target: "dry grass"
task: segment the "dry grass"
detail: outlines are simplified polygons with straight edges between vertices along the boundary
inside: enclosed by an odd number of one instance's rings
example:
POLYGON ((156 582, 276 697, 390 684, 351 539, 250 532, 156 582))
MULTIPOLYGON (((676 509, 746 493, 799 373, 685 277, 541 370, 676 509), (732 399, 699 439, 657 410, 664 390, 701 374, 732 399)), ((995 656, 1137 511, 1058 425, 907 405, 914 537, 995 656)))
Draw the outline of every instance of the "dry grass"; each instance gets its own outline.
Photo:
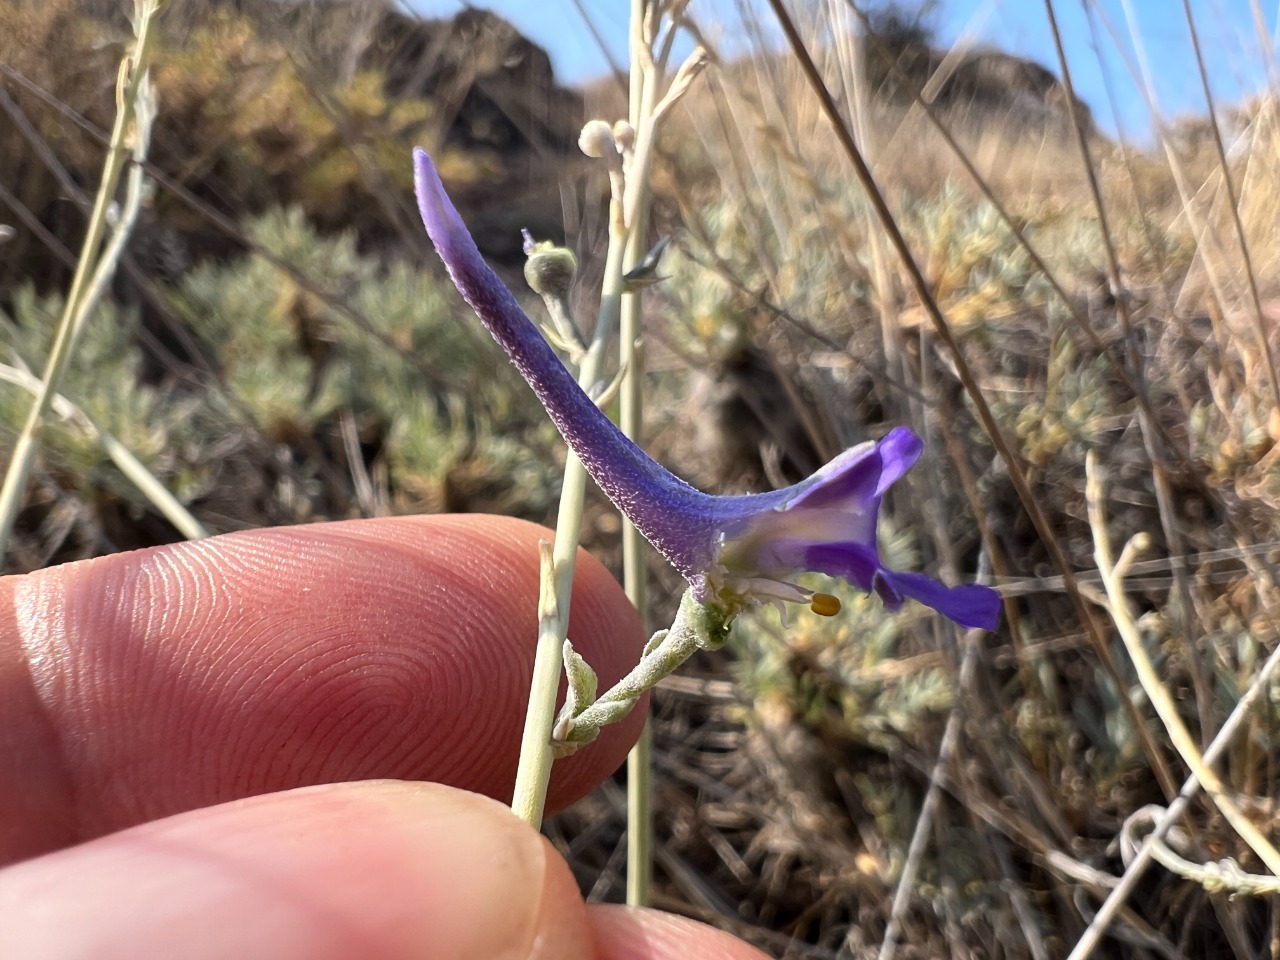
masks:
MULTIPOLYGON (((1138 533, 1152 542, 1124 583, 1138 632, 1180 717, 1202 749, 1218 732, 1276 645, 1280 417, 1260 333, 1280 347, 1274 211, 1280 197, 1274 101, 1258 100, 1233 113, 1224 164, 1206 122, 1182 122, 1154 153, 1111 142, 1084 128, 1088 168, 1066 110, 1036 112, 940 96, 926 109, 904 74, 890 100, 868 91, 858 64, 878 49, 808 39, 826 78, 976 382, 976 394, 962 384, 957 365, 862 195, 830 122, 791 56, 725 64, 688 102, 682 125, 669 133, 665 186, 685 253, 653 331, 701 368, 689 378, 715 431, 674 421, 658 431, 658 446, 693 475, 716 463, 722 487, 787 476, 798 463, 778 438, 798 436, 822 454, 906 420, 929 439, 930 453, 893 509, 888 549, 963 580, 987 557, 1008 603, 1000 636, 962 639, 927 617, 886 618, 851 601, 841 624, 802 617, 785 630, 759 619, 739 626, 738 663, 674 685, 658 701, 666 859, 659 861, 665 896, 786 956, 1067 956, 1126 866, 1117 840, 1127 819, 1147 803, 1167 804, 1188 773, 1138 684, 1101 589, 1085 507, 1084 455, 1093 450, 1105 469, 1110 536, 1117 548, 1138 533), (1069 568, 1061 571, 1009 475, 1018 469, 1069 568), (985 403, 1017 457, 1003 463, 976 413, 985 403)), ((1095 955, 1276 956, 1278 915, 1271 902, 1207 890, 1155 867, 1128 893, 1095 955)), ((1276 842, 1275 687, 1268 683, 1217 768, 1229 795, 1270 842, 1276 842)), ((1212 802, 1199 795, 1177 821, 1178 850, 1193 862, 1230 858, 1256 873, 1268 870, 1212 802)), ((820 5, 815 32, 830 37, 838 5, 820 5)), ((612 809, 606 801, 582 815, 598 831, 612 809)))

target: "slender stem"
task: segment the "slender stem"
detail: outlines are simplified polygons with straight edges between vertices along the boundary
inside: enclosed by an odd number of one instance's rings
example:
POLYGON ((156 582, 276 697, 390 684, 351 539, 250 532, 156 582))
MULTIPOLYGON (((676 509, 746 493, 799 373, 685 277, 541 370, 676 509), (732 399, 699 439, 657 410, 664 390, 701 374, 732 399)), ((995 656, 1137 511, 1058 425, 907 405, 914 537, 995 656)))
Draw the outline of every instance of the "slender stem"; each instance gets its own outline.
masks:
POLYGON ((1087 510, 1094 541, 1094 555, 1107 596, 1109 611, 1144 691, 1164 726, 1170 741, 1228 822, 1276 877, 1280 877, 1280 853, 1233 800, 1226 786, 1205 761, 1179 714, 1177 706, 1147 654, 1137 627, 1132 618, 1124 591, 1123 579, 1139 547, 1136 537, 1127 544, 1119 559, 1113 561, 1104 507, 1102 483, 1095 453, 1091 449, 1086 455, 1086 494, 1087 510))
POLYGON ((627 866, 626 903, 631 906, 648 906, 653 874, 652 748, 653 744, 652 719, 647 717, 640 736, 628 755, 627 764, 627 866))
MULTIPOLYGON (((107 228, 108 213, 130 151, 137 163, 145 159, 150 113, 146 106, 139 113, 139 103, 148 99, 149 82, 148 67, 154 36, 153 26, 163 0, 145 0, 137 6, 136 44, 121 64, 117 95, 118 107, 102 175, 79 258, 42 380, 42 387, 17 438, 0 493, 0 558, 5 552, 19 510, 42 428, 70 359, 76 339, 118 262, 131 221, 123 217, 116 227, 116 240, 100 259, 99 254, 107 228)), ((140 190, 141 172, 136 171, 140 190)))
MULTIPOLYGON (((154 107, 148 84, 142 86, 137 97, 137 129, 134 135, 133 151, 135 162, 129 169, 124 202, 112 234, 94 271, 72 324, 69 355, 89 313, 102 295, 114 274, 148 192, 148 184, 140 160, 145 154, 154 107)), ((189 539, 197 539, 209 535, 206 530, 128 448, 81 409, 55 391, 49 391, 48 407, 60 416, 77 421, 96 437, 103 449, 124 475, 181 534, 189 539)), ((46 391, 47 375, 45 381, 11 367, 0 366, 0 378, 24 386, 39 400, 46 391)))
MULTIPOLYGON (((563 664, 563 644, 568 632, 572 583, 580 533, 587 474, 580 460, 570 451, 566 460, 551 563, 551 602, 541 604, 549 613, 540 622, 530 694, 512 803, 513 812, 536 829, 541 827, 552 762, 551 735, 556 713, 556 701, 563 664)), ((611 217, 611 228, 599 314, 593 338, 579 368, 578 383, 589 393, 602 376, 608 344, 618 325, 623 288, 622 267, 626 234, 620 227, 621 213, 611 217)), ((622 199, 616 198, 612 205, 618 206, 622 199)))
MULTIPOLYGON (((644 53, 643 20, 648 0, 632 0, 631 25, 631 92, 629 121, 638 132, 637 163, 628 176, 627 193, 628 236, 623 268, 628 271, 645 255, 645 238, 648 219, 648 171, 652 149, 652 115, 655 104, 660 70, 644 53)), ((627 757, 627 869, 626 904, 634 906, 648 905, 652 876, 652 729, 647 719, 640 737, 627 757)), ((639 442, 643 418, 643 358, 640 346, 643 295, 637 289, 623 297, 620 339, 620 362, 623 375, 620 396, 620 427, 627 436, 639 442)), ((624 517, 622 534, 624 585, 627 596, 639 613, 644 633, 648 635, 646 545, 641 533, 624 517)))

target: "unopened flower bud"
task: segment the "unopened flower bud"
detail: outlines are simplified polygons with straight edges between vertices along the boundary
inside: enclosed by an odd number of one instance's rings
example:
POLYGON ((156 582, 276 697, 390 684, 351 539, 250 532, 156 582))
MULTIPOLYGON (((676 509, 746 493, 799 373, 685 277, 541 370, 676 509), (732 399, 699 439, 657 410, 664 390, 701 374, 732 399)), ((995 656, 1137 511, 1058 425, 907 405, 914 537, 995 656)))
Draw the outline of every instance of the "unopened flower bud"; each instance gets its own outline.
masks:
POLYGON ((543 297, 563 298, 568 296, 576 274, 577 264, 575 255, 567 248, 556 246, 548 241, 531 244, 526 241, 525 250, 527 256, 524 271, 526 281, 531 289, 543 297))
POLYGON ((618 153, 618 147, 614 135, 606 121, 598 119, 594 119, 587 122, 582 129, 579 140, 579 147, 586 156, 598 159, 607 158, 618 153))
POLYGON ((634 146, 635 138, 635 131, 631 124, 625 120, 619 120, 614 125, 612 131, 612 136, 617 145, 618 149, 624 151, 630 150, 634 146))

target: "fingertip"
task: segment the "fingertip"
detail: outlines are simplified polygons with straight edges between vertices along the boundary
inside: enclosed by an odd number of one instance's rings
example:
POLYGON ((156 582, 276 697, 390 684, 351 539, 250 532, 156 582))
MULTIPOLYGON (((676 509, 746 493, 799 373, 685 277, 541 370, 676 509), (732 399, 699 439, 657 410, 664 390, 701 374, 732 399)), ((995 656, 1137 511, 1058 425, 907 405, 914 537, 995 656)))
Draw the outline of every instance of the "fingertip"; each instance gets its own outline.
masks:
POLYGON ((769 960, 765 954, 730 934, 691 919, 654 910, 616 905, 593 905, 588 908, 588 919, 595 937, 597 960, 684 960, 691 957, 713 957, 719 960, 769 960))
MULTIPOLYGON (((29 705, 16 696, 0 701, 0 728, 31 744, 51 740, 36 753, 60 761, 45 777, 53 800, 22 812, 20 834, 41 837, 39 845, 5 844, 0 830, 0 861, 200 806, 315 783, 387 777, 434 780, 506 800, 510 797, 528 693, 537 628, 538 541, 552 534, 535 524, 498 517, 467 515, 354 521, 253 531, 69 565, 19 579, 7 622, 14 635, 0 637, 0 682, 26 690, 29 705)), ((570 636, 607 685, 633 665, 642 645, 638 616, 604 566, 581 551, 575 577, 570 636)), ((557 810, 588 791, 620 765, 644 718, 636 713, 572 759, 555 765, 547 808, 557 810)), ((17 784, 34 783, 32 762, 10 768, 13 752, 0 758, 0 813, 17 784)))
POLYGON ((9 920, 0 932, 0 955, 25 957, 88 956, 105 959, 142 956, 307 958, 313 960, 373 955, 380 958, 529 957, 588 958, 592 953, 592 933, 568 869, 542 838, 494 801, 436 785, 376 782, 308 788, 200 810, 147 824, 0 872, 0 909, 9 920))

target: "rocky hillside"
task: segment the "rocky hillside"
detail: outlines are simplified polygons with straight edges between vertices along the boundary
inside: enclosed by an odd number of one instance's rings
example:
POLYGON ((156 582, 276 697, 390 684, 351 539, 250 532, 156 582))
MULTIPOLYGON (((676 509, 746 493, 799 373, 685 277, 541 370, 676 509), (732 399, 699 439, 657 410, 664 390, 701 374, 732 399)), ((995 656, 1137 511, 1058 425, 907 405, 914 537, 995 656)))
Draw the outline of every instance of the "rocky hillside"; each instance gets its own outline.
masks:
MULTIPOLYGON (((446 171, 490 251, 509 259, 519 252, 507 226, 513 215, 524 225, 558 231, 562 217, 553 184, 572 159, 583 112, 580 95, 557 84, 547 54, 493 14, 470 9, 449 20, 409 18, 381 0, 330 3, 240 3, 230 0, 178 4, 166 14, 155 67, 161 106, 150 159, 165 177, 135 252, 148 268, 180 269, 188 261, 229 254, 242 244, 208 215, 210 210, 236 221, 279 205, 298 205, 322 228, 356 230, 364 247, 419 244, 410 206, 408 150, 419 142, 447 156, 446 171)), ((83 229, 78 200, 95 183, 101 163, 102 132, 111 126, 115 65, 129 32, 119 3, 54 1, 6 3, 0 11, 0 61, 6 68, 0 127, 0 181, 10 189, 8 221, 30 219, 0 263, 0 287, 11 289, 20 277, 52 290, 65 284, 66 258, 49 257, 49 241, 73 250, 83 229)))

